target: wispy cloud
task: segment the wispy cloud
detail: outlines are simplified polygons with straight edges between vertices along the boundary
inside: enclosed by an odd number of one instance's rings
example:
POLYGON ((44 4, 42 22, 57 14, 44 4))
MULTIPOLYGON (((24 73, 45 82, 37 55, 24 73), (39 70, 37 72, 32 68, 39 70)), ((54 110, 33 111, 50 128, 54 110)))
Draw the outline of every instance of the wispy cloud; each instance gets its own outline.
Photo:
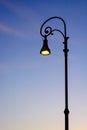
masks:
MULTIPOLYGON (((37 34, 39 26, 39 22, 38 19, 39 21, 39 16, 34 9, 33 11, 32 8, 26 5, 21 4, 23 3, 18 3, 11 1, 1 0, 0 2, 4 7, 9 9, 11 12, 11 13, 14 12, 20 21, 23 26, 21 26, 21 30, 23 30, 23 32, 19 31, 18 32, 15 28, 14 30, 14 27, 10 27, 6 26, 8 24, 2 25, 4 24, 0 24, 0 30, 1 30, 10 34, 13 34, 18 36, 22 36, 26 38, 30 38, 28 37, 33 35, 33 33, 37 34)), ((15 26, 17 22, 19 23, 19 21, 16 21, 15 22, 15 26)), ((6 23, 5 21, 4 23, 6 23)), ((14 16, 15 18, 15 15, 14 16)), ((10 24, 10 21, 9 22, 10 24)))
POLYGON ((17 13, 19 13, 21 11, 19 7, 15 4, 11 2, 5 0, 1 1, 3 0, 0 0, 0 3, 6 7, 17 13))
MULTIPOLYGON (((12 2, 6 1, 2 0, 4 1, 0 1, 0 3, 6 7, 7 8, 14 12, 18 15, 20 15, 20 16, 25 18, 28 19, 28 17, 30 21, 30 18, 38 18, 37 17, 36 11, 32 10, 29 6, 25 5, 19 3, 19 4, 15 2, 10 1, 12 2)), ((33 20, 34 20, 35 19, 33 19, 33 20)))
POLYGON ((6 26, 8 25, 0 24, 0 31, 1 31, 11 34, 18 36, 23 36, 25 35, 21 32, 14 30, 16 29, 11 29, 13 28, 6 26))

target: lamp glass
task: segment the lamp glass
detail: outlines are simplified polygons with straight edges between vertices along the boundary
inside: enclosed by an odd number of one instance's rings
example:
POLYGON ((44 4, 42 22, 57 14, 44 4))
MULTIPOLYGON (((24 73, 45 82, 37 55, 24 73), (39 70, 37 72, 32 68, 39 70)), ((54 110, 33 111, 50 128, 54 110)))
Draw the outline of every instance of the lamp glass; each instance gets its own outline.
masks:
POLYGON ((39 53, 42 55, 49 55, 51 52, 48 50, 43 50, 39 53))

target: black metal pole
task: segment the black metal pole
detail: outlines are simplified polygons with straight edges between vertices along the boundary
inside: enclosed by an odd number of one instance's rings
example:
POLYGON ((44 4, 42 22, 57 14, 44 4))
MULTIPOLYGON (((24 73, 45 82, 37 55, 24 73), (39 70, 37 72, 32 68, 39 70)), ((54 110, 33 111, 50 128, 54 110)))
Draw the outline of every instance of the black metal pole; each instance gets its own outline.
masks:
MULTIPOLYGON (((68 51, 69 51, 67 46, 67 42, 69 37, 66 36, 66 24, 64 20, 65 19, 63 19, 60 17, 54 16, 56 17, 52 17, 46 20, 42 25, 40 29, 40 33, 43 38, 44 36, 44 39, 48 37, 49 35, 53 35, 53 32, 56 31, 57 31, 62 34, 62 35, 64 39, 64 43, 63 41, 64 47, 63 52, 64 50, 65 64, 65 108, 64 112, 65 116, 65 130, 69 130, 69 116, 68 101, 68 51), (52 27, 48 26, 44 28, 44 32, 43 29, 44 25, 49 21, 53 19, 58 19, 63 22, 64 28, 64 32, 60 31, 62 30, 56 29, 52 29, 52 27)), ((47 49, 49 52, 48 48, 47 49)))
POLYGON ((64 50, 65 64, 65 108, 64 112, 65 116, 65 130, 69 130, 69 118, 68 114, 69 116, 68 102, 68 51, 69 51, 67 47, 67 43, 68 37, 65 37, 64 45, 64 49, 63 52, 64 50))

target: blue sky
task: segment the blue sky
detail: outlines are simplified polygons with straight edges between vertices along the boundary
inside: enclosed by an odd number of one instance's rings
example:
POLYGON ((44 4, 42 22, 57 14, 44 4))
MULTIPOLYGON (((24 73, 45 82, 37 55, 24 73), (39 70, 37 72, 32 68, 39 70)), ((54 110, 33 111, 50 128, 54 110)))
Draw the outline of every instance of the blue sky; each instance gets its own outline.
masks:
MULTIPOLYGON (((69 105, 70 113, 69 117, 70 121, 70 130, 78 130, 87 129, 87 68, 87 28, 86 30, 87 22, 87 4, 86 0, 50 0, 52 1, 46 0, 0 0, 0 130, 57 130, 59 129, 64 130, 64 77, 64 64, 63 43, 62 45, 63 40, 61 36, 56 31, 53 36, 49 37, 49 46, 51 50, 52 54, 50 56, 46 57, 41 56, 39 52, 42 45, 42 38, 39 33, 41 25, 44 21, 50 17, 54 16, 58 16, 62 17, 65 21, 67 26, 67 34, 70 38, 68 41, 69 53, 68 57, 69 61, 69 105)), ((60 21, 55 21, 55 24, 61 25, 60 21)), ((51 24, 54 26, 54 23, 51 24)))

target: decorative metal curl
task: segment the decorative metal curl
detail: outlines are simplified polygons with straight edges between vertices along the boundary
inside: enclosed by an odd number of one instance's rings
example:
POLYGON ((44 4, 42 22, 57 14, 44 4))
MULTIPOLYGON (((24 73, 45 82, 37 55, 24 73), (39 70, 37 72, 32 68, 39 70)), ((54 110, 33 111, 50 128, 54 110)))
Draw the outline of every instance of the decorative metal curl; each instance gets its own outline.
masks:
POLYGON ((52 28, 49 26, 45 28, 44 33, 45 31, 45 36, 47 36, 51 34, 52 36, 52 28))
POLYGON ((42 25, 40 29, 40 33, 42 37, 46 37, 50 35, 53 35, 53 32, 56 31, 60 32, 64 38, 64 39, 66 38, 66 24, 65 23, 65 21, 61 17, 57 17, 57 16, 52 17, 48 19, 42 25), (64 26, 64 32, 61 31, 61 30, 58 29, 52 29, 52 27, 48 26, 44 30, 43 32, 43 28, 44 26, 48 21, 50 21, 51 19, 58 19, 62 21, 64 26), (44 32, 44 33, 43 33, 44 32))

